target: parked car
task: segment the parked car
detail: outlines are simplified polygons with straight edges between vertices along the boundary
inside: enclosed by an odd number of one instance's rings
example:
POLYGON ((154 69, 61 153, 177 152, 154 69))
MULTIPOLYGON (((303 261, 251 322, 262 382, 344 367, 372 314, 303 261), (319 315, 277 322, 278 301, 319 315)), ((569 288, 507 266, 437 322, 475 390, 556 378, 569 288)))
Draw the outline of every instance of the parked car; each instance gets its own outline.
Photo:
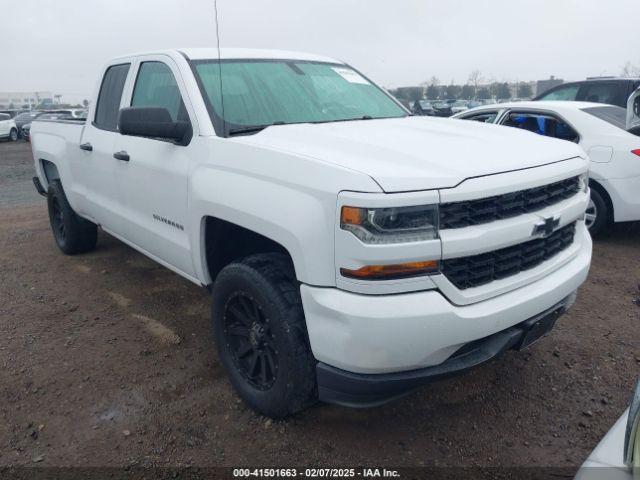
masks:
POLYGON ((431 102, 425 100, 421 100, 416 102, 415 101, 412 112, 414 115, 425 116, 435 116, 435 111, 433 107, 431 102))
POLYGON ((69 108, 71 109, 57 110, 51 110, 47 113, 56 113, 65 114, 70 116, 74 118, 87 118, 87 109, 83 108, 69 108))
POLYGON ((21 130, 20 135, 26 142, 30 142, 30 133, 31 123, 27 123, 23 125, 21 130))
POLYGON ((438 101, 431 104, 433 108, 436 116, 441 117, 448 117, 453 114, 451 104, 445 101, 438 101))
POLYGON ((552 88, 535 97, 534 101, 581 101, 608 104, 626 108, 628 99, 633 92, 640 88, 640 78, 629 78, 601 77, 599 78, 591 78, 584 81, 565 83, 552 88))
POLYGON ((6 139, 10 141, 18 141, 18 130, 15 121, 11 118, 9 114, 4 113, 0 113, 0 139, 6 139))
POLYGON ((531 131, 538 134, 570 141, 581 145, 590 157, 590 178, 591 198, 586 217, 587 225, 594 236, 604 230, 611 222, 640 221, 640 138, 627 128, 626 110, 615 106, 582 102, 556 102, 540 101, 511 103, 480 107, 456 116, 456 118, 503 125, 531 131))
POLYGON ((629 407, 623 414, 599 443, 583 464, 577 473, 575 480, 598 480, 602 479, 615 480, 632 480, 640 478, 640 380, 636 387, 629 407))
POLYGON ((7 110, 0 110, 0 114, 5 114, 9 116, 12 119, 18 115, 19 114, 23 112, 22 110, 14 109, 9 109, 7 110))
POLYGON ((592 245, 583 219, 588 200, 587 157, 578 145, 491 126, 413 116, 382 89, 348 65, 332 58, 291 52, 236 49, 184 49, 115 58, 103 70, 87 120, 34 120, 31 133, 38 192, 46 195, 53 236, 62 253, 78 254, 95 248, 98 226, 194 283, 211 288, 213 328, 220 359, 239 395, 256 411, 274 417, 286 416, 319 400, 350 406, 371 406, 393 399, 434 380, 467 370, 513 349, 524 349, 550 331, 558 317, 574 303, 576 291, 588 274, 592 245), (526 211, 513 204, 514 195, 527 200, 526 211))
POLYGON ((32 111, 30 112, 25 112, 18 115, 14 118, 14 121, 20 137, 23 137, 23 127, 28 124, 39 115, 43 113, 39 111, 32 111))
MULTIPOLYGON (((47 120, 72 119, 76 118, 69 113, 65 111, 58 111, 53 113, 51 112, 40 112, 36 114, 34 119, 47 120)), ((21 136, 28 142, 30 142, 30 130, 33 122, 23 124, 21 131, 21 136)))
POLYGON ((450 104, 452 114, 460 113, 465 111, 469 109, 468 104, 468 102, 463 100, 458 100, 450 104))

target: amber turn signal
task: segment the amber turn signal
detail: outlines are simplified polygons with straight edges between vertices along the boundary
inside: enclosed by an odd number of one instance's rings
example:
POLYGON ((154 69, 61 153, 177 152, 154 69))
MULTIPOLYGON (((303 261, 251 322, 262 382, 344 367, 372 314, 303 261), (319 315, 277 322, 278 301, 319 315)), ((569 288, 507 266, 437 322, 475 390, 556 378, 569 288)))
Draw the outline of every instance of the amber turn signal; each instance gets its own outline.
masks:
POLYGON ((383 265, 365 266, 356 270, 352 270, 344 268, 340 269, 341 274, 346 277, 368 280, 384 280, 411 277, 436 272, 439 268, 439 261, 424 261, 422 262, 414 262, 391 265, 383 265))
POLYGON ((362 209, 355 207, 343 206, 341 212, 341 225, 361 225, 363 220, 362 209))

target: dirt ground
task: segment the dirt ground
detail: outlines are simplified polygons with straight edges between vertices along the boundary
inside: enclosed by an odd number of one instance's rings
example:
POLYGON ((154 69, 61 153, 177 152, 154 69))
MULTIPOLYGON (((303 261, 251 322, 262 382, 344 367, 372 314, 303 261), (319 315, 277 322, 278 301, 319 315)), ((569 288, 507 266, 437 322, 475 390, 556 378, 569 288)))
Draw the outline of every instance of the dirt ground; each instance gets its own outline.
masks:
POLYGON ((357 410, 321 404, 286 421, 273 422, 253 413, 235 395, 219 362, 211 341, 208 293, 100 231, 97 251, 76 257, 63 256, 56 247, 50 231, 44 198, 36 195, 30 182, 33 167, 28 143, 0 143, 0 465, 77 466, 374 466, 552 466, 577 468, 626 407, 640 370, 640 224, 617 225, 609 236, 595 242, 593 267, 573 309, 559 321, 551 335, 524 352, 514 352, 464 375, 429 386, 401 400, 376 409, 357 410))

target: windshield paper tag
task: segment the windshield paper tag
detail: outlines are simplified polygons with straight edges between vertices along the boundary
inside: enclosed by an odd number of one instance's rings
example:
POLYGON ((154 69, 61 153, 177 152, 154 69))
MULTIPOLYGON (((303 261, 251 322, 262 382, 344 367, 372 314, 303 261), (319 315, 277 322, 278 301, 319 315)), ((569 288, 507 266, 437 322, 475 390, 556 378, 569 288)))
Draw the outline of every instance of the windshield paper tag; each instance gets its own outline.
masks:
POLYGON ((351 83, 364 84, 368 85, 369 83, 367 80, 355 71, 348 68, 332 67, 335 72, 347 81, 351 83))

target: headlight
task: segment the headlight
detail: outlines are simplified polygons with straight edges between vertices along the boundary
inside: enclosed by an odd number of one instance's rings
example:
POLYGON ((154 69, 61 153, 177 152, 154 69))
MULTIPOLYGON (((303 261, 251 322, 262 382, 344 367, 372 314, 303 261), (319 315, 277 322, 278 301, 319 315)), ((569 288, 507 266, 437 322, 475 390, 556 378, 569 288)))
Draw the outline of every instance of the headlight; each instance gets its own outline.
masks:
POLYGON ((423 241, 437 238, 438 230, 438 205, 424 205, 422 206, 382 208, 373 209, 343 206, 341 212, 341 228, 351 232, 364 243, 371 244, 388 244, 423 241))
POLYGON ((587 171, 579 176, 579 191, 583 192, 587 192, 587 191, 589 187, 589 175, 587 171))
POLYGON ((629 414, 625 433, 624 456, 624 461, 626 465, 634 469, 634 473, 640 476, 640 380, 636 387, 629 409, 629 414))

